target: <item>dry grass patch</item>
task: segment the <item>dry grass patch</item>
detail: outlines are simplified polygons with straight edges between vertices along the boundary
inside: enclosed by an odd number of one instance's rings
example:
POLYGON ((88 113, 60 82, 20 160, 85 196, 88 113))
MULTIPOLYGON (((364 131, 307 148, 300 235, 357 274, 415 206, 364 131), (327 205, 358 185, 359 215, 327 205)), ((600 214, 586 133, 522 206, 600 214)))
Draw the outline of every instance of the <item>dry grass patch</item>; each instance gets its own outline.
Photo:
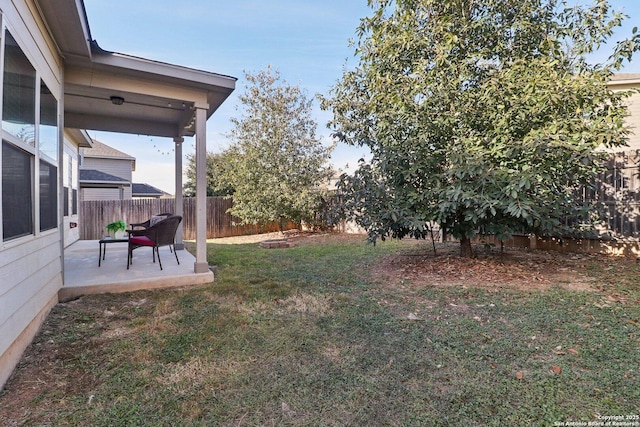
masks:
POLYGON ((330 295, 299 292, 284 298, 277 298, 267 301, 262 300, 246 301, 244 302, 238 301, 237 309, 238 313, 248 316, 265 315, 287 316, 305 314, 307 315, 318 316, 330 315, 332 311, 331 306, 333 297, 330 295))
POLYGON ((283 299, 278 299, 274 300, 276 307, 276 311, 280 314, 291 314, 296 313, 318 315, 329 315, 332 313, 331 304, 332 296, 330 295, 313 294, 305 293, 297 293, 283 299))
POLYGON ((246 370, 248 365, 256 362, 255 358, 241 361, 215 358, 213 359, 206 359, 201 356, 195 356, 184 362, 166 363, 164 371, 155 376, 157 382, 162 385, 169 387, 181 394, 187 394, 193 392, 194 389, 203 388, 208 389, 211 382, 218 378, 233 375, 238 372, 246 370))

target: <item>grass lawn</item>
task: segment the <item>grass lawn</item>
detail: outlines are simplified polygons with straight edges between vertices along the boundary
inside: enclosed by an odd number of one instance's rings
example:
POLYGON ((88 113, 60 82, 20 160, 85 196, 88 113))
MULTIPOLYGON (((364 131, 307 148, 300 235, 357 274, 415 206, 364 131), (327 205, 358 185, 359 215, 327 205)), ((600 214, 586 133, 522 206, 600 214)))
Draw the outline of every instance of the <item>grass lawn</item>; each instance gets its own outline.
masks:
POLYGON ((0 396, 0 425, 110 426, 209 425, 236 426, 281 425, 500 426, 559 425, 564 422, 598 421, 599 417, 628 416, 630 421, 640 414, 640 265, 633 260, 586 256, 510 251, 503 257, 489 253, 473 260, 461 260, 447 253, 450 248, 441 244, 439 256, 432 256, 429 244, 406 241, 366 245, 361 236, 311 236, 300 238, 294 248, 266 250, 254 244, 208 246, 210 263, 216 265, 216 282, 205 287, 86 297, 56 306, 0 396))

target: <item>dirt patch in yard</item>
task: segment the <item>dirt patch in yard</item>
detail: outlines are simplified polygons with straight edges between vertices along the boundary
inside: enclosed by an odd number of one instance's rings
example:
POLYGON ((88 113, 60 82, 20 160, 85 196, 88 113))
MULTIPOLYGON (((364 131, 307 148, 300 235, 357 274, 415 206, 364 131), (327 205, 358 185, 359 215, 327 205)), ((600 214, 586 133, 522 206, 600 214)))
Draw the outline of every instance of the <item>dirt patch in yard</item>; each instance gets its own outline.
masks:
POLYGON ((275 232, 271 233, 267 233, 254 235, 237 236, 221 238, 209 239, 208 238, 207 243, 220 244, 243 244, 258 243, 267 240, 272 239, 276 239, 285 237, 285 233, 275 232))
MULTIPOLYGON (((507 288, 544 291, 556 287, 576 291, 596 291, 600 289, 589 273, 590 268, 608 269, 612 259, 607 256, 523 250, 508 248, 502 253, 495 249, 488 251, 481 246, 474 248, 476 254, 475 258, 461 258, 458 254, 459 248, 457 244, 447 244, 439 245, 435 255, 429 245, 421 244, 404 250, 400 253, 387 256, 374 267, 374 275, 393 285, 420 287, 425 285, 438 286, 458 286, 481 287, 490 289, 507 288)), ((624 259, 616 259, 617 263, 629 263, 634 262, 624 259)))
POLYGON ((366 235, 352 234, 320 233, 296 230, 288 230, 283 232, 276 232, 252 235, 238 236, 222 238, 208 239, 206 242, 216 244, 249 244, 262 242, 275 239, 285 239, 304 245, 333 243, 340 241, 364 242, 366 239, 366 235))

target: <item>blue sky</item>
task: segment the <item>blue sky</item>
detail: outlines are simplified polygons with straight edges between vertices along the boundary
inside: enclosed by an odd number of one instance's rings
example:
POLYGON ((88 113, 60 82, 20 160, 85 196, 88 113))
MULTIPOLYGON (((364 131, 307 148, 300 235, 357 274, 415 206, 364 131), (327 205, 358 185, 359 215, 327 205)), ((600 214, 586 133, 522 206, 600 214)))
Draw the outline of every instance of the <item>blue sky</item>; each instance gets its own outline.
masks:
MULTIPOLYGON (((258 72, 270 65, 279 71, 285 80, 306 90, 308 95, 326 94, 340 77, 345 66, 354 66, 353 49, 349 44, 361 19, 371 13, 366 0, 239 0, 232 1, 188 0, 183 1, 155 0, 84 0, 92 36, 103 49, 237 77, 236 90, 207 123, 207 150, 217 152, 228 146, 224 135, 230 130, 230 117, 237 116, 238 95, 244 88, 244 72, 258 72)), ((89 131, 90 136, 137 158, 133 181, 147 183, 174 194, 174 164, 173 143, 171 139, 145 136, 89 131)), ((636 0, 611 0, 612 7, 631 16, 616 34, 618 38, 630 34, 633 26, 640 26, 640 3, 636 0)), ((367 151, 362 148, 338 146, 332 157, 336 168, 345 169, 346 164, 353 166, 367 151)), ((328 142, 330 133, 326 126, 331 114, 321 111, 316 103, 314 113, 318 126, 318 135, 328 142)), ((625 72, 640 72, 640 55, 633 63, 625 68, 625 72)), ((183 149, 185 154, 194 152, 194 141, 187 139, 183 149)))

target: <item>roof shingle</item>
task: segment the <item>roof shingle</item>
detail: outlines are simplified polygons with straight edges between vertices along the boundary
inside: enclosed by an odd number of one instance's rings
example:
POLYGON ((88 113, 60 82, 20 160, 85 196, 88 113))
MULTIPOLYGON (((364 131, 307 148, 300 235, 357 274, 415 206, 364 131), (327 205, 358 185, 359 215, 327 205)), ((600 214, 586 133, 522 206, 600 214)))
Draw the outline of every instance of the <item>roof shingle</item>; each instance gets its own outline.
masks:
POLYGON ((97 170, 87 169, 80 169, 79 174, 79 178, 80 182, 104 182, 124 184, 128 184, 128 181, 122 178, 106 173, 97 170))
POLYGON ((113 158, 135 160, 135 158, 129 155, 114 148, 94 139, 92 148, 84 148, 84 157, 109 158, 113 158))
POLYGON ((168 194, 162 190, 145 183, 132 183, 132 196, 157 196, 159 197, 168 194))

